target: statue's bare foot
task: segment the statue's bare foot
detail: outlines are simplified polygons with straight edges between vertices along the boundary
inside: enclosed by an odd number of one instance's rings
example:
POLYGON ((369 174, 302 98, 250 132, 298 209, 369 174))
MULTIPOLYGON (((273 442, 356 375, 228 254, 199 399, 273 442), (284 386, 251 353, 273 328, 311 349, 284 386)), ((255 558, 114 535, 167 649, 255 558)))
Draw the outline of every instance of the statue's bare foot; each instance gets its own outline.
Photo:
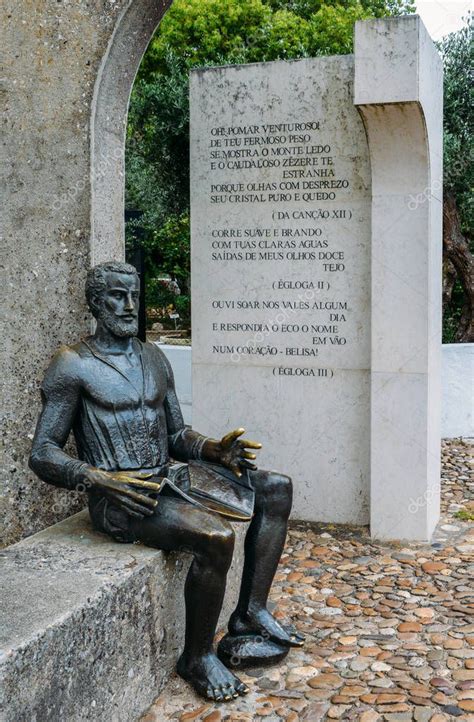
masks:
POLYGON ((229 701, 249 692, 249 688, 227 669, 213 653, 188 660, 183 652, 178 662, 177 669, 179 675, 193 686, 196 691, 203 697, 219 702, 224 701, 229 701))
POLYGON ((237 611, 233 613, 230 619, 228 628, 231 635, 238 636, 248 634, 258 634, 270 640, 289 647, 299 647, 303 646, 305 640, 304 636, 291 627, 281 625, 266 608, 253 612, 249 612, 242 614, 237 611))

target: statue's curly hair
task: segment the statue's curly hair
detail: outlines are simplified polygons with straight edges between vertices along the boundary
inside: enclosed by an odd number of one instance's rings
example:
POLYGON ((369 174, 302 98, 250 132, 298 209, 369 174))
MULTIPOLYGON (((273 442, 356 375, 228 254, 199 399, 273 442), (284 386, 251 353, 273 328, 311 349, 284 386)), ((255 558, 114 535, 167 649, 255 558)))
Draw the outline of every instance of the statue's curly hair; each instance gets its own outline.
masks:
POLYGON ((93 315, 97 316, 100 304, 100 299, 106 287, 106 274, 111 272, 138 276, 136 268, 128 263, 112 261, 99 264, 93 267, 88 271, 85 288, 85 292, 87 303, 93 315))

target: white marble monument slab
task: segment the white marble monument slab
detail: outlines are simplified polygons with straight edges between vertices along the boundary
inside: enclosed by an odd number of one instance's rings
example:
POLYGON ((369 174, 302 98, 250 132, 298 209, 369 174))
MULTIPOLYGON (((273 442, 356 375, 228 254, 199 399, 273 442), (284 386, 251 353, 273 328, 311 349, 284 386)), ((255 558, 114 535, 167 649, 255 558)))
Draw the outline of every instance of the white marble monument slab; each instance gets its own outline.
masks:
POLYGON ((250 436, 262 440, 261 465, 290 473, 295 481, 294 515, 301 519, 368 523, 369 461, 370 267, 370 167, 364 125, 352 101, 353 58, 337 57, 209 69, 192 72, 191 89, 192 194, 193 426, 213 435, 242 424, 250 436))

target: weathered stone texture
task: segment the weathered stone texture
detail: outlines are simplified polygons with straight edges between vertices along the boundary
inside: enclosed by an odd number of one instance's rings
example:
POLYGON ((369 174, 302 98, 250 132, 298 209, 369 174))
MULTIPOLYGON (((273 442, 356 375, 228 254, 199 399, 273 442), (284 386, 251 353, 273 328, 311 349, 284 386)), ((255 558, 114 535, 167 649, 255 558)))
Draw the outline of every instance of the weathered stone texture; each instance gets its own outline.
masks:
MULTIPOLYGON (((58 345, 75 340, 89 330, 89 319, 83 299, 83 283, 95 242, 91 238, 91 120, 97 101, 94 97, 96 78, 104 72, 109 41, 119 24, 128 44, 131 59, 128 81, 129 90, 141 54, 168 2, 153 2, 149 0, 65 0, 59 3, 40 0, 7 0, 4 10, 5 26, 3 49, 6 60, 3 76, 7 113, 4 131, 6 193, 4 197, 2 280, 2 308, 5 325, 2 331, 2 444, 3 448, 0 517, 6 521, 0 537, 3 544, 11 543, 68 515, 82 506, 81 500, 43 485, 27 470, 27 461, 40 399, 37 383, 58 345), (133 17, 141 18, 136 33, 126 26, 131 7, 133 17)), ((113 244, 102 239, 101 254, 119 257, 123 252, 123 238, 115 238, 113 244)), ((118 213, 123 211, 122 198, 123 174, 118 173, 118 213)), ((123 98, 120 131, 123 131, 127 94, 120 88, 123 98)), ((111 117, 110 130, 114 133, 116 118, 111 117)), ((124 45, 124 39, 116 31, 115 36, 124 45)), ((114 163, 124 164, 122 156, 114 163)))
MULTIPOLYGON (((0 584, 3 598, 0 615, 0 718, 6 722, 46 722, 59 720, 133 722, 159 694, 176 662, 183 644, 184 616, 183 584, 189 564, 189 555, 160 552, 139 544, 120 544, 92 531, 87 512, 82 512, 3 551, 0 584)), ((235 603, 240 576, 235 570, 241 566, 242 545, 238 544, 231 572, 222 619, 224 624, 235 603)), ((239 525, 238 535, 241 540, 245 527, 239 525)))

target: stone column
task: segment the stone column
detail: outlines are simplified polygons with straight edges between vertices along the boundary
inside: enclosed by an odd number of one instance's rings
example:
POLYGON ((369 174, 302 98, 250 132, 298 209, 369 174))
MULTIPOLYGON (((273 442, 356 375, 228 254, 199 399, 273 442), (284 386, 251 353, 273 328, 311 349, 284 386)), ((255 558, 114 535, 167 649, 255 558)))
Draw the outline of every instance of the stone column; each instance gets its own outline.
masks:
POLYGON ((371 439, 370 464, 371 488, 371 534, 379 538, 429 539, 439 516, 440 460, 440 391, 442 224, 442 67, 440 58, 419 17, 408 16, 357 23, 355 33, 355 81, 354 102, 364 121, 368 139, 372 174, 371 323, 371 439))
POLYGON ((6 0, 4 92, 8 113, 4 129, 5 159, 3 165, 5 180, 2 257, 1 261, 4 320, 0 357, 2 428, 0 471, 0 544, 8 544, 33 533, 69 515, 84 505, 84 498, 43 484, 29 471, 27 462, 40 401, 39 382, 51 357, 61 343, 73 343, 90 331, 90 316, 84 303, 84 279, 90 264, 123 256, 124 134, 129 96, 142 54, 172 0, 126 0, 66 3, 23 0, 6 0))

